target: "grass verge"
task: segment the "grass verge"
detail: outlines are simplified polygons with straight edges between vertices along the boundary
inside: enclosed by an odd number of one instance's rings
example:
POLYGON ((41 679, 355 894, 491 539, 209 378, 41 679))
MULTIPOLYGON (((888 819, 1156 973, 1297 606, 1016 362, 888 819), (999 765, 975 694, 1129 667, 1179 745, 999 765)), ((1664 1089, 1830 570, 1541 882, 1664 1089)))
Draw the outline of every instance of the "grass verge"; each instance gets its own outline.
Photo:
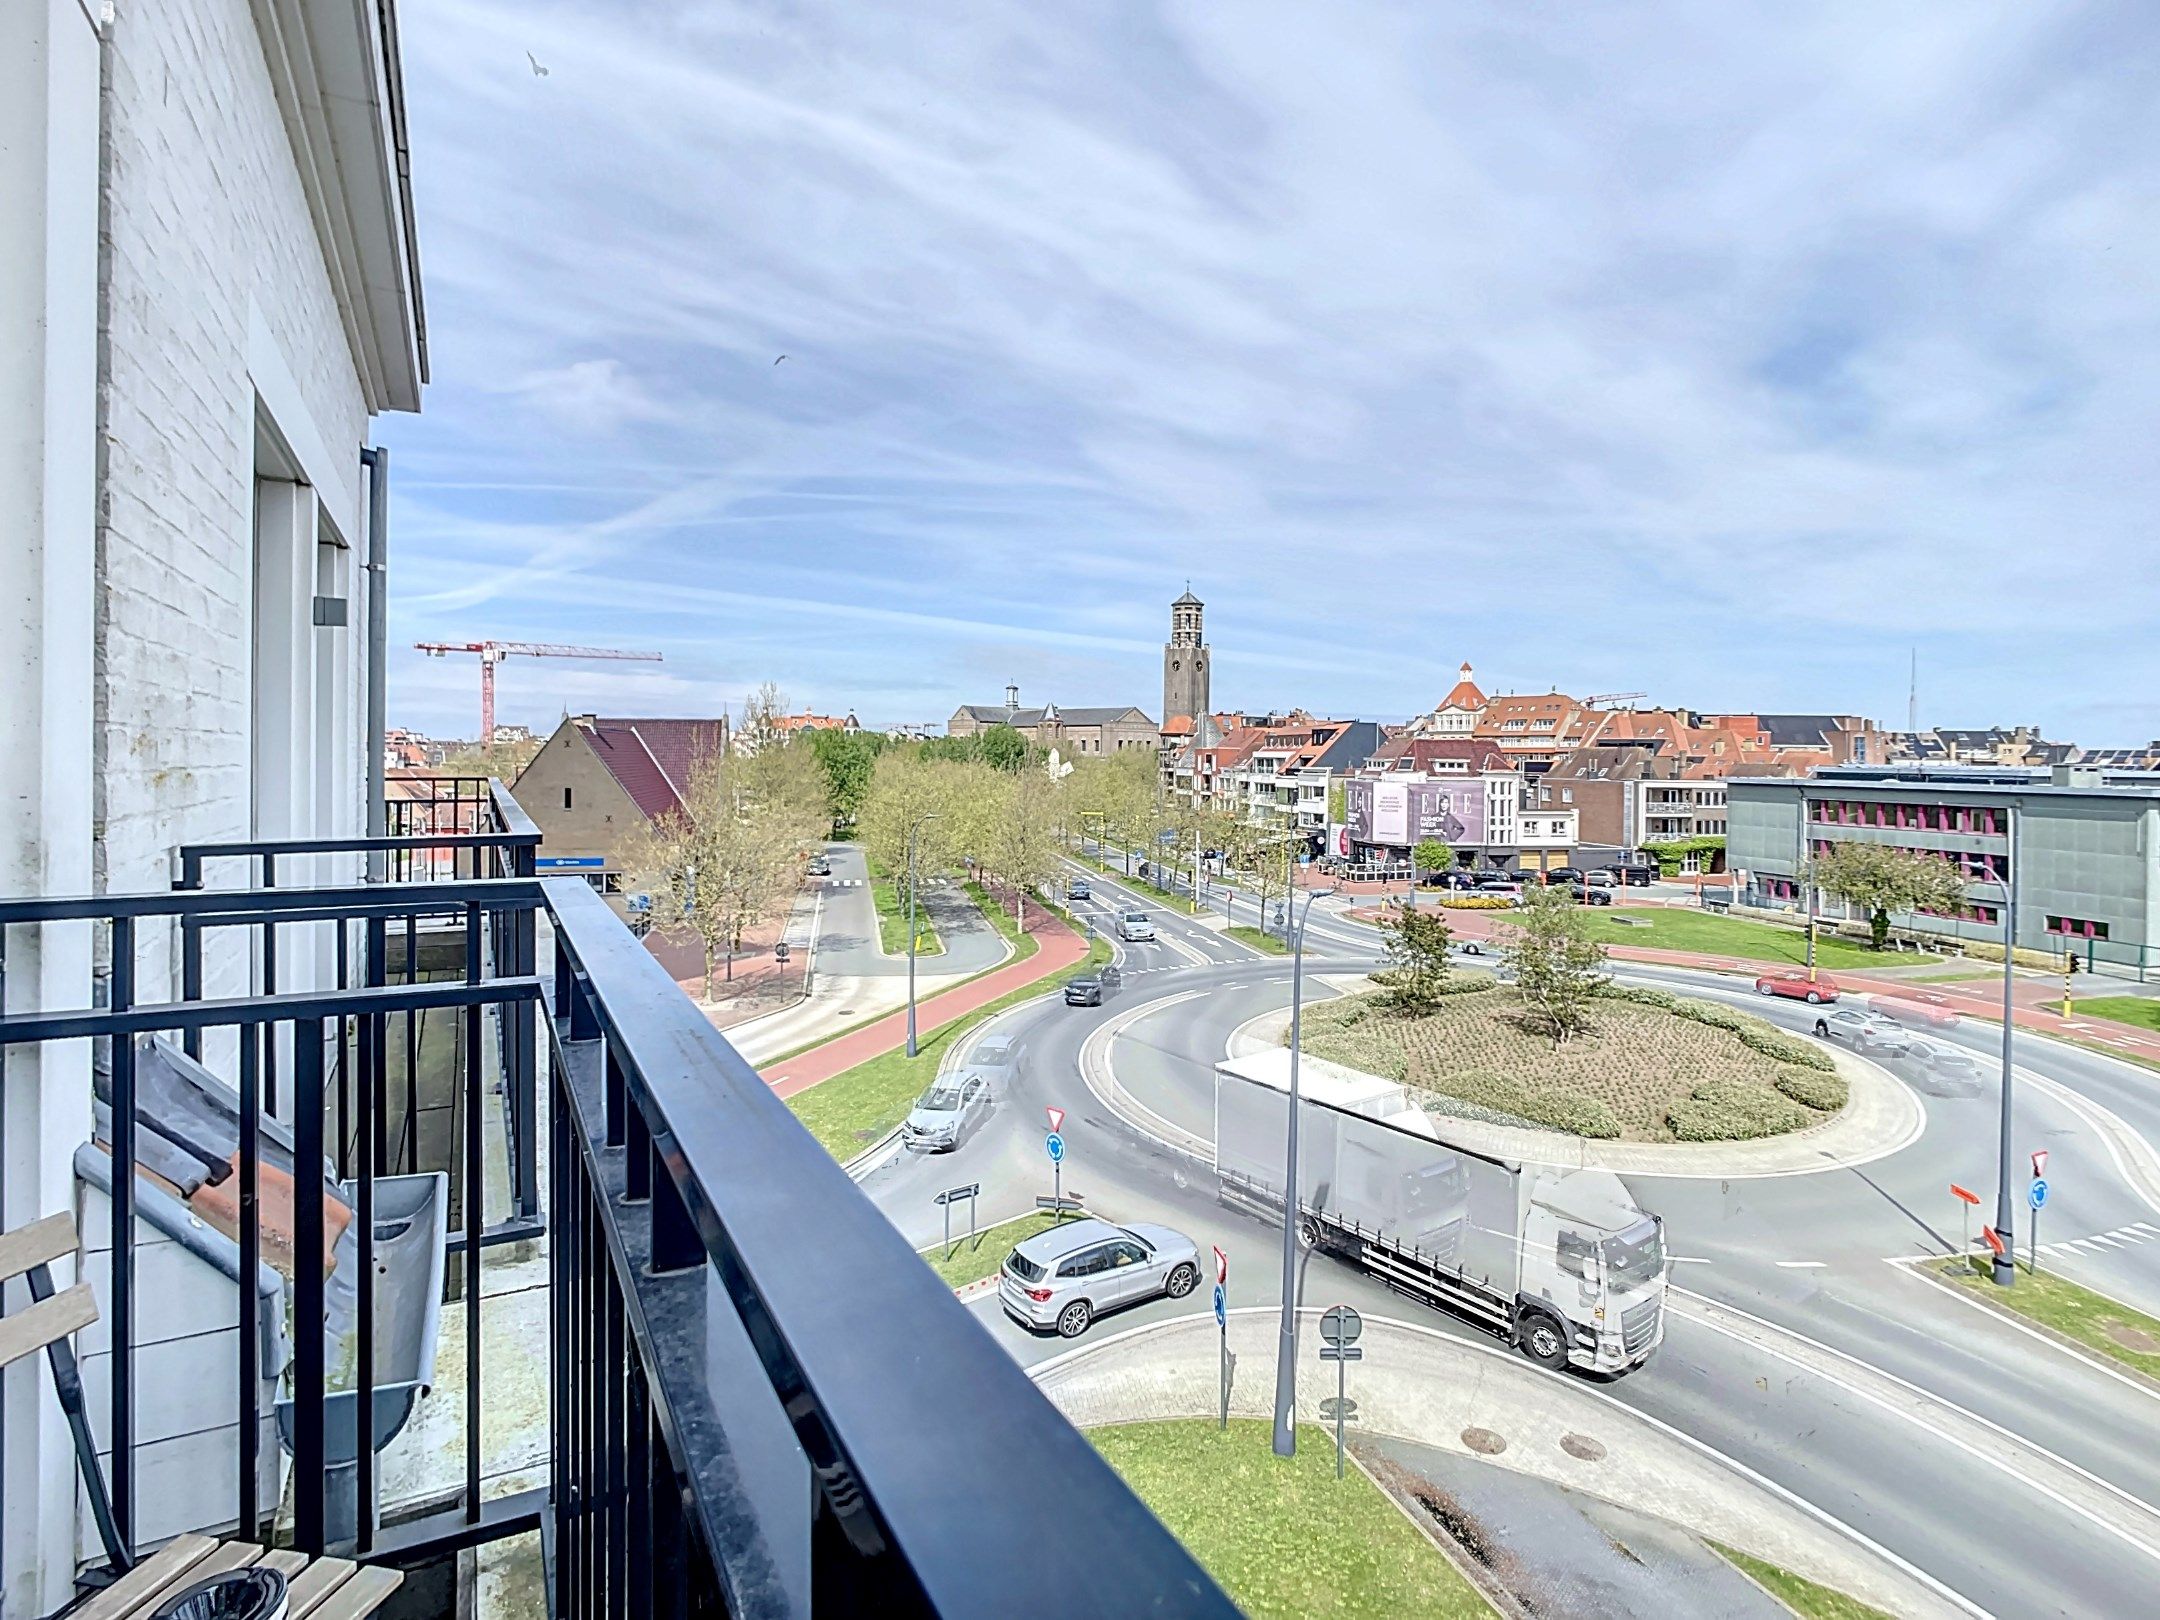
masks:
POLYGON ((2104 1357, 2152 1378, 2160 1379, 2160 1320, 2052 1273, 2021 1269, 2013 1287, 1997 1288, 1990 1279, 1991 1261, 1987 1256, 1960 1256, 1930 1265, 1931 1272, 1992 1308, 2023 1318, 2104 1357))
MULTIPOLYGON (((1591 916, 1592 934, 1607 943, 1631 947, 1697 952, 1773 964, 1803 964, 1807 956, 1804 930, 1677 908, 1629 907, 1627 923, 1605 916, 1591 916)), ((1934 963, 1942 958, 1926 953, 1877 952, 1862 944, 1833 936, 1826 930, 1817 933, 1817 965, 1828 970, 1879 968, 1934 963)))
MULTIPOLYGON (((881 951, 890 956, 905 956, 908 946, 907 899, 904 884, 866 858, 873 901, 878 921, 881 951)), ((916 939, 917 958, 944 954, 944 946, 925 908, 921 906, 918 892, 916 939)))
POLYGON ((2100 1018, 2160 1033, 2160 1000, 2139 997, 2107 996, 2073 999, 2071 1016, 2100 1018))
POLYGON ((1490 1617, 1487 1602, 1361 1472, 1335 1479, 1332 1442, 1317 1429, 1305 1429, 1294 1463, 1273 1456, 1266 1422, 1236 1419, 1223 1431, 1209 1420, 1177 1420, 1112 1426, 1089 1431, 1089 1439, 1172 1533, 1178 1536, 1237 1604, 1255 1620, 1340 1616, 1490 1617))
POLYGON ((1279 937, 1249 925, 1234 925, 1224 930, 1227 936, 1267 954, 1286 955, 1289 948, 1279 937))
POLYGON ((1039 1211, 977 1230, 974 1244, 956 1223, 954 1246, 948 1258, 942 1241, 919 1251, 937 1275, 955 1289, 997 1274, 1009 1249, 1057 1223, 1054 1214, 1039 1211))
POLYGON ((1707 1544, 1805 1620, 1892 1620, 1885 1612, 1852 1597, 1712 1540, 1707 1544))
POLYGON ((1068 979, 1096 969, 1111 959, 1109 943, 1097 939, 1084 960, 1064 972, 1012 992, 963 1017, 919 1036, 919 1055, 911 1060, 897 1047, 785 1099, 807 1129, 836 1159, 846 1160, 899 1125, 918 1096, 928 1087, 946 1050, 981 1023, 1014 1005, 1059 991, 1068 979))

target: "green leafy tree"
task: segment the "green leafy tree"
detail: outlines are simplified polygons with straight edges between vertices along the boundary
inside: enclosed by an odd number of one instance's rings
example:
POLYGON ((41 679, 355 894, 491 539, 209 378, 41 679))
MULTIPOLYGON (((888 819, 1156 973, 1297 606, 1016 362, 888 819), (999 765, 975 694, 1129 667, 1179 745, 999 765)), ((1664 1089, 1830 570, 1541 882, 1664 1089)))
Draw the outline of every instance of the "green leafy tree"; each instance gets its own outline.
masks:
POLYGON ((1543 1024, 1557 1046, 1588 1029, 1590 1008, 1610 979, 1604 946, 1592 935, 1587 908, 1578 906, 1567 886, 1536 885, 1525 889, 1519 919, 1503 928, 1503 958, 1511 969, 1527 1011, 1543 1024))
POLYGON ((1383 1002, 1400 1013, 1413 1016, 1434 1011, 1445 993, 1450 967, 1447 954, 1453 933, 1443 914, 1410 910, 1382 920, 1380 926, 1386 939, 1386 967, 1374 977, 1384 986, 1383 1002))
POLYGON ((893 750, 878 758, 857 815, 856 833, 875 869, 904 881, 910 829, 922 822, 916 840, 918 870, 943 870, 963 848, 965 828, 960 825, 964 798, 957 785, 984 769, 925 756, 921 751, 893 750))
POLYGON ((1813 885, 1866 913, 1875 950, 1887 947, 1892 913, 1927 909, 1952 913, 1965 903, 1965 879, 1947 859, 1933 855, 1909 853, 1884 844, 1852 841, 1835 843, 1809 865, 1807 877, 1813 885))
POLYGON ((886 741, 877 733, 826 729, 811 733, 808 743, 824 776, 827 806, 835 831, 851 827, 870 788, 874 768, 886 741))
POLYGON ((1455 863, 1455 852, 1449 844, 1437 838, 1427 838, 1417 842, 1412 851, 1414 865, 1421 872, 1437 872, 1452 868, 1455 863))
POLYGON ((1047 886, 1056 870, 1059 854, 1057 831, 1059 789, 1039 771, 1008 775, 998 772, 971 792, 973 849, 982 866, 1012 889, 1016 924, 1026 927, 1025 900, 1029 891, 1047 886))
POLYGON ((1029 745, 1025 736, 1014 727, 1000 723, 989 727, 979 734, 979 757, 994 768, 1008 772, 1017 772, 1028 762, 1029 745))

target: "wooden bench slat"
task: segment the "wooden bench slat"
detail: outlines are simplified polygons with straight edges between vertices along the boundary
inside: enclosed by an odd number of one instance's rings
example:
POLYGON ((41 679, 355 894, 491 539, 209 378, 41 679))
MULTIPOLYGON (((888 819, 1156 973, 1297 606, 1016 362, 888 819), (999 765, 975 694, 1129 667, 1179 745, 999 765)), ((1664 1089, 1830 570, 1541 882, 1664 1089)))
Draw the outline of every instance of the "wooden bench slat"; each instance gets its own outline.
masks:
POLYGON ((36 1266, 73 1254, 77 1247, 76 1225, 71 1214, 61 1212, 10 1232, 0 1233, 0 1280, 10 1279, 36 1266))
POLYGON ((210 1537, 191 1532, 182 1534, 138 1564, 115 1583, 90 1597, 69 1620, 114 1620, 135 1610, 141 1598, 160 1590, 192 1568, 217 1548, 217 1542, 210 1537))
POLYGON ((306 1554, 292 1549, 279 1549, 268 1552, 257 1562, 259 1567, 275 1569, 286 1575, 289 1582, 308 1566, 309 1560, 306 1554))
POLYGON ((352 1560, 327 1556, 316 1560, 290 1582, 288 1594, 288 1620, 300 1620, 329 1594, 351 1577, 358 1567, 352 1560))
POLYGON ((118 1620, 146 1620, 161 1603, 213 1575, 250 1566, 263 1553, 260 1547, 248 1543, 222 1542, 192 1567, 119 1614, 118 1620))
POLYGON ((383 1566, 364 1566, 306 1611, 291 1610, 291 1620, 358 1620, 376 1610, 402 1582, 402 1572, 383 1566))
POLYGON ((264 1549, 250 1543, 224 1542, 178 1579, 172 1581, 126 1613, 122 1620, 147 1620, 159 1604, 213 1575, 249 1567, 260 1558, 264 1549))
POLYGON ((0 1319, 0 1368, 43 1349, 49 1344, 97 1320, 97 1303, 89 1284, 78 1283, 60 1293, 0 1319))

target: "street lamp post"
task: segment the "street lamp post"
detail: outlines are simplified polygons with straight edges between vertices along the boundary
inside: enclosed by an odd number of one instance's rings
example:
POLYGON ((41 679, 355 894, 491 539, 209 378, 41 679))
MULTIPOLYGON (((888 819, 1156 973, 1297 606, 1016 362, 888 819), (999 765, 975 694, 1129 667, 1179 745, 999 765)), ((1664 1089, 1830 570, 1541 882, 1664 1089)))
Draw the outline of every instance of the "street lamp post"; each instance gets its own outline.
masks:
POLYGON ((1286 1136, 1285 1205, 1282 1246, 1282 1286, 1273 1444, 1274 1454, 1287 1458, 1295 1456, 1294 1403, 1296 1368, 1296 1236, 1299 1219, 1299 1096, 1302 981, 1302 958, 1305 928, 1313 902, 1334 888, 1308 890, 1303 913, 1290 913, 1297 926, 1290 931, 1293 979, 1288 1120, 1286 1136))
POLYGON ((2004 903, 2001 1078, 1999 1110, 1999 1152, 1996 1230, 2002 1244, 1992 1264, 1992 1281, 1999 1286, 2011 1286, 2015 1280, 2013 1229, 2014 1212, 2012 1127, 2013 1123, 2012 1079, 2014 1067, 2014 961, 2018 871, 2018 807, 2006 804, 2004 903))
POLYGON ((921 829, 928 821, 941 818, 936 812, 926 812, 910 826, 907 843, 909 937, 907 959, 908 964, 906 1056, 912 1058, 918 1055, 916 993, 917 901, 916 839, 921 829))

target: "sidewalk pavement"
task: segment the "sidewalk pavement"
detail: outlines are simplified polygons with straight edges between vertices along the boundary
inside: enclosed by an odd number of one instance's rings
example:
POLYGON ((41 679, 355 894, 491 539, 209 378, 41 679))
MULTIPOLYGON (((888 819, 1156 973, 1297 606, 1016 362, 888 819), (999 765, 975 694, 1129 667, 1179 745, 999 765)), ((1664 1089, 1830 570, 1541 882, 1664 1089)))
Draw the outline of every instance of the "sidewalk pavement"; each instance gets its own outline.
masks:
MULTIPOLYGON (((1360 1434, 1392 1436, 1468 1457, 1481 1429, 1505 1442, 1493 1464, 1659 1516, 1902 1616, 1933 1617, 1959 1613, 1938 1590, 1853 1532, 1676 1429, 1639 1414, 1586 1381, 1542 1372, 1506 1351, 1414 1324, 1366 1314, 1363 1344, 1369 1353, 1351 1378, 1360 1434)), ((1120 1333, 1028 1369, 1038 1385, 1077 1427, 1173 1417, 1215 1419, 1219 1394, 1220 1340, 1212 1315, 1203 1312, 1120 1333)), ((1264 1418, 1271 1416, 1278 1313, 1271 1307, 1231 1309, 1225 1337, 1232 1355, 1231 1415, 1264 1418)), ((1298 1356, 1296 1403, 1301 1420, 1320 1426, 1320 1401, 1335 1394, 1336 1375, 1314 1357, 1298 1356)), ((1301 1346, 1308 1342, 1318 1310, 1302 1309, 1301 1346)))
MULTIPOLYGON (((919 1034, 938 1029, 1018 989, 1039 982, 1087 958, 1089 946, 1049 910, 1036 907, 1028 919, 1027 932, 1037 940, 1037 952, 1022 961, 1013 962, 924 1001, 918 996, 917 1022, 919 1034)), ((905 1044, 906 1018, 901 1010, 761 1071, 778 1095, 786 1097, 905 1044)))
POLYGON ((800 889, 785 917, 776 917, 747 930, 732 965, 717 963, 713 981, 715 1000, 704 1003, 703 949, 695 939, 671 940, 652 932, 645 936, 646 947, 716 1028, 726 1029, 784 1008, 802 997, 816 906, 816 891, 807 884, 800 889), (790 945, 790 960, 783 964, 775 959, 774 946, 784 938, 790 945))
MULTIPOLYGON (((2061 980, 2057 975, 2019 973, 2013 977, 2016 1028, 2101 1045, 2150 1062, 2160 1063, 2160 1035, 2112 1020, 2074 1013, 2067 1018, 2043 1004, 2061 1005, 2061 980)), ((1899 980, 1893 967, 1874 973, 1839 969, 1829 973, 1841 989, 1929 1003, 1962 1016, 1997 1022, 2001 1021, 2000 964, 1974 963, 1976 970, 1987 976, 1967 982, 1916 985, 1899 980)), ((1770 971, 1778 964, 1710 954, 1610 944, 1607 951, 1614 960, 1705 970, 1753 978, 1770 971)), ((1494 940, 1508 913, 1498 911, 1457 910, 1446 913, 1457 940, 1485 943, 1494 940)), ((1357 920, 1374 923, 1380 915, 1378 908, 1358 907, 1346 914, 1357 920)))

